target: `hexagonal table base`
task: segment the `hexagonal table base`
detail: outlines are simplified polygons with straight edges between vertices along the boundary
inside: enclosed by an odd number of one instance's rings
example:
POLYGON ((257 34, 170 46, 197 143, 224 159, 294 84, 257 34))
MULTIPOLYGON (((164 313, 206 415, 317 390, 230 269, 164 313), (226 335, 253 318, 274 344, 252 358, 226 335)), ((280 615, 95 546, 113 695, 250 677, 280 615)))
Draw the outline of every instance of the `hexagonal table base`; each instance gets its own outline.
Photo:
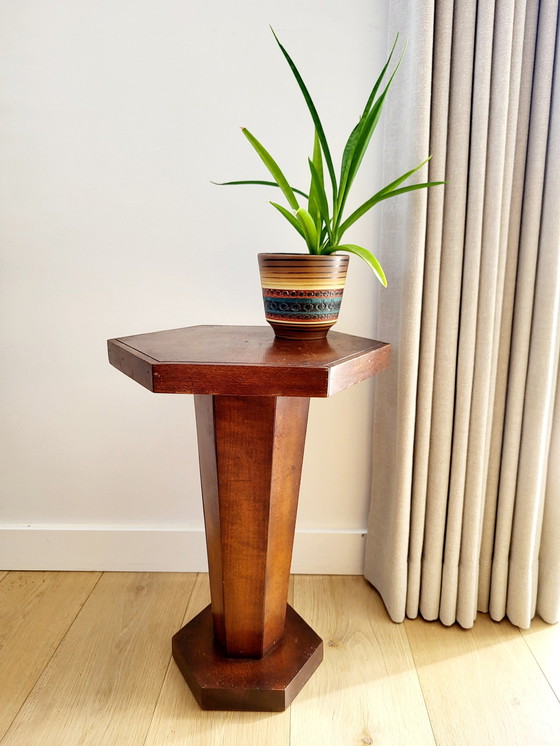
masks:
POLYGON ((211 606, 207 607, 184 627, 174 635, 172 643, 173 656, 182 674, 202 709, 213 710, 284 711, 303 687, 322 660, 323 654, 322 640, 288 604, 284 636, 273 650, 261 659, 238 659, 225 657, 214 640, 211 606))

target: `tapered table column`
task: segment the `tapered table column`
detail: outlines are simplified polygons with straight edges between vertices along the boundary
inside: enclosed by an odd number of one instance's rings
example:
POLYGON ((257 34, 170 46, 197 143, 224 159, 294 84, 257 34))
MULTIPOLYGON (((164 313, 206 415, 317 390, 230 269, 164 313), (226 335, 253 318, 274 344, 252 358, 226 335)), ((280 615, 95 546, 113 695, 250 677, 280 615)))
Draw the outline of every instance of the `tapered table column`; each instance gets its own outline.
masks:
POLYGON ((377 373, 389 364, 390 345, 334 332, 323 340, 299 342, 276 339, 268 327, 193 327, 109 340, 109 362, 149 390, 159 393, 194 393, 212 603, 173 637, 173 657, 202 708, 283 711, 302 688, 322 659, 322 640, 287 603, 288 586, 309 403, 309 397, 327 397, 377 373))
POLYGON ((237 397, 196 395, 195 400, 209 564, 213 624, 215 637, 228 657, 247 658, 262 658, 277 644, 283 635, 292 550, 309 402, 309 398, 265 397, 237 397))

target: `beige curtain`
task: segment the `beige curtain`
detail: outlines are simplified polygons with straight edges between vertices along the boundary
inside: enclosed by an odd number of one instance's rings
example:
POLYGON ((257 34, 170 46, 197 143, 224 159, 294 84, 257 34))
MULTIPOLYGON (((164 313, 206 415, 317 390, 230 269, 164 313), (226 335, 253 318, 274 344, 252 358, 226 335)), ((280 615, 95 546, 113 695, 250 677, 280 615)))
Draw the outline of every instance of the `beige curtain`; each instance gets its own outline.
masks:
POLYGON ((558 45, 558 0, 474 0, 422 2, 391 0, 389 39, 399 31, 410 43, 385 113, 385 180, 389 180, 432 152, 429 180, 447 179, 448 185, 387 201, 383 214, 379 255, 390 280, 390 288, 380 295, 377 336, 394 344, 393 365, 376 379, 372 499, 366 554, 366 578, 379 590, 394 621, 417 616, 471 627, 479 610, 526 628, 536 612, 549 623, 560 620, 560 389, 558 385, 560 290, 560 65, 558 45))

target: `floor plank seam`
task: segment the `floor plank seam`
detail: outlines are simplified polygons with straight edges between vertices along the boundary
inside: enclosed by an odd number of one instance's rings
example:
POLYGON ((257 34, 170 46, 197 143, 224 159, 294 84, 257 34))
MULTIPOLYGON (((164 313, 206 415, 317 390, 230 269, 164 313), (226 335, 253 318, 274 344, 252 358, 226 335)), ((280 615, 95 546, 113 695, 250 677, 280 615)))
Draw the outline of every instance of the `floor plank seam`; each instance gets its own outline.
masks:
POLYGON ((519 629, 520 634, 522 638, 532 657, 537 665, 548 685, 552 691, 557 701, 560 703, 560 694, 558 693, 546 674, 534 652, 530 645, 528 643, 526 638, 521 629, 519 629))
POLYGON ((406 624, 404 624, 405 635, 414 666, 414 670, 420 691, 422 695, 422 699, 426 715, 427 716, 433 738, 434 746, 439 746, 436 736, 434 726, 426 698, 426 696, 420 675, 419 675, 417 662, 413 647, 411 643, 406 624))
MULTIPOLYGON (((299 583, 299 578, 303 576, 290 573, 290 585, 288 602, 295 608, 297 607, 296 596, 299 583)), ((294 704, 293 702, 289 708, 289 712, 287 718, 288 723, 287 730, 288 731, 287 746, 293 746, 292 741, 293 708, 294 704)))
MULTIPOLYGON (((152 727, 156 713, 164 692, 165 684, 168 678, 171 667, 174 664, 172 655, 170 651, 168 662, 158 695, 155 702, 145 736, 142 743, 142 746, 146 746, 152 727)), ((185 620, 186 614, 194 592, 198 579, 204 573, 192 573, 196 576, 187 599, 181 619, 181 625, 185 620)))
POLYGON ((156 712, 161 701, 164 689, 170 670, 173 660, 172 656, 173 655, 169 654, 169 658, 165 673, 162 679, 161 686, 159 691, 153 707, 152 712, 144 738, 142 742, 142 746, 146 746, 152 727, 154 720, 156 712))
MULTIPOLYGON (((74 624, 100 581, 103 574, 101 571, 97 580, 89 593, 66 628, 60 639, 38 675, 27 695, 16 712, 5 732, 0 739, 0 746, 5 740, 17 718, 35 689, 38 683, 45 672, 74 624)), ((7 577, 11 574, 9 573, 4 577, 7 577)))

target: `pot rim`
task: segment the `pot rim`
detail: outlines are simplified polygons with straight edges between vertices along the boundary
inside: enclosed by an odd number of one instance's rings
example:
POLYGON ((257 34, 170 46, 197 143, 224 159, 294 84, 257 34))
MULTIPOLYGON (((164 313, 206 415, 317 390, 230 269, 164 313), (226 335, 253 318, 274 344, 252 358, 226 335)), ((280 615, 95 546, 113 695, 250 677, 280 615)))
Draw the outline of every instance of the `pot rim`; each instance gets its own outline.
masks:
POLYGON ((335 258, 349 260, 349 255, 344 253, 320 254, 316 254, 289 252, 261 252, 256 255, 259 257, 278 257, 278 256, 294 258, 302 258, 316 260, 322 260, 335 258))

